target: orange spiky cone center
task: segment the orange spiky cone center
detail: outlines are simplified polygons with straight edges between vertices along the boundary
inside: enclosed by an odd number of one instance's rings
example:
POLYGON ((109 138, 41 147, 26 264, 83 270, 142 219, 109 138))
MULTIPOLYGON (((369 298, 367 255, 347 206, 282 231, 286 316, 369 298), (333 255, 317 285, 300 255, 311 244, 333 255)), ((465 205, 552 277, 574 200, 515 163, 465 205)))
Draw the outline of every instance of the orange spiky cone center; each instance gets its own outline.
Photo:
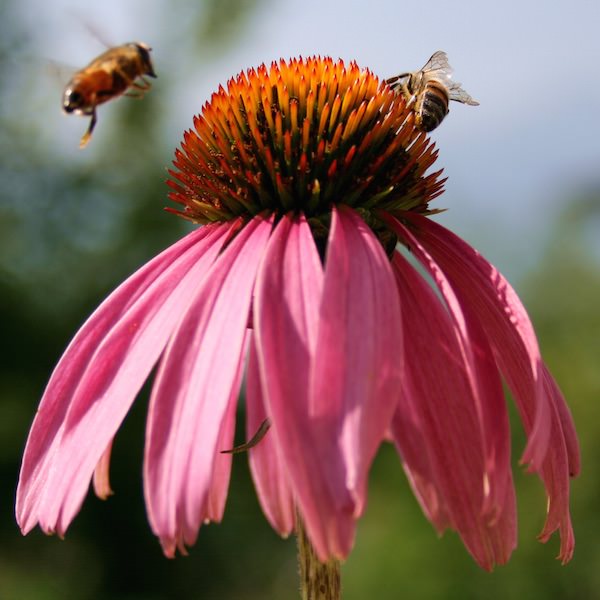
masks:
POLYGON ((304 213, 316 231, 321 223, 326 230, 332 205, 342 203, 358 209, 366 220, 377 221, 376 209, 431 212, 427 204, 444 190, 440 171, 424 175, 437 157, 437 151, 426 135, 415 127, 413 111, 404 100, 368 70, 328 58, 313 57, 280 62, 241 73, 213 94, 194 121, 194 129, 185 132, 181 148, 177 150, 169 184, 171 188, 170 198, 183 208, 170 210, 196 223, 228 220, 238 217, 250 218, 264 212, 283 214, 291 211, 304 213))

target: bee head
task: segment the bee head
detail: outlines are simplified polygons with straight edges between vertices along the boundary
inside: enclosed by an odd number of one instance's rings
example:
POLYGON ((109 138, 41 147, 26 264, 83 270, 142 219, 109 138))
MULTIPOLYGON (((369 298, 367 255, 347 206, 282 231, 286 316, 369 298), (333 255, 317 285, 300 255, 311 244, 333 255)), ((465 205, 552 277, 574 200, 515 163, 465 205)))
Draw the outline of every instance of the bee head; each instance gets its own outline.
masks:
POLYGON ((135 45, 145 70, 144 74, 155 78, 157 77, 154 71, 150 55, 151 48, 147 45, 141 42, 137 42, 135 45))
POLYGON ((85 107, 85 100, 84 96, 80 93, 73 89, 69 85, 65 90, 62 103, 63 109, 66 113, 70 113, 79 111, 83 111, 85 107))

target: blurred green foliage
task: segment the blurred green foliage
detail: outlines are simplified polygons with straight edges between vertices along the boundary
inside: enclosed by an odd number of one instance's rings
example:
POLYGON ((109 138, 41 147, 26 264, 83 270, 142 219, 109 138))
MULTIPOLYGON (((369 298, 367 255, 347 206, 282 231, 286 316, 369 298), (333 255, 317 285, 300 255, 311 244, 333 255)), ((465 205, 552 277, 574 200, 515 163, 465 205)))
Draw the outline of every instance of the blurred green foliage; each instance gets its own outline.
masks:
MULTIPOLYGON (((164 166, 170 162, 175 141, 163 139, 161 114, 169 103, 159 82, 142 103, 121 103, 104 148, 92 161, 60 151, 21 115, 15 120, 19 90, 27 90, 27 80, 17 67, 27 48, 27 37, 10 1, 0 5, 0 77, 15 84, 0 88, 0 324, 3 340, 0 363, 0 490, 0 596, 1 600, 151 600, 169 598, 296 598, 295 541, 281 541, 262 518, 243 456, 236 458, 224 523, 203 528, 189 557, 165 560, 147 524, 142 494, 141 469, 147 390, 142 393, 114 443, 112 477, 115 496, 103 503, 91 494, 64 541, 44 536, 37 530, 23 539, 14 522, 13 507, 20 457, 30 423, 51 369, 80 322, 124 277, 187 230, 183 222, 160 211, 166 197, 164 166)), ((570 401, 582 442, 584 472, 573 486, 573 513, 577 539, 575 558, 567 568, 555 561, 558 539, 541 546, 534 540, 543 523, 545 501, 541 484, 516 465, 525 442, 518 424, 515 428, 515 465, 520 517, 519 546, 509 565, 489 574, 478 569, 453 533, 439 541, 410 493, 395 452, 389 446, 382 449, 373 469, 367 512, 359 527, 355 551, 342 569, 345 599, 386 598, 593 598, 600 587, 600 559, 598 502, 600 481, 590 466, 600 457, 600 368, 600 258, 593 227, 600 218, 600 188, 569 201, 549 236, 543 262, 520 286, 537 328, 544 355, 570 401)), ((232 41, 259 2, 214 1, 202 3, 174 2, 184 13, 187 31, 199 32, 194 42, 198 55, 232 41)))

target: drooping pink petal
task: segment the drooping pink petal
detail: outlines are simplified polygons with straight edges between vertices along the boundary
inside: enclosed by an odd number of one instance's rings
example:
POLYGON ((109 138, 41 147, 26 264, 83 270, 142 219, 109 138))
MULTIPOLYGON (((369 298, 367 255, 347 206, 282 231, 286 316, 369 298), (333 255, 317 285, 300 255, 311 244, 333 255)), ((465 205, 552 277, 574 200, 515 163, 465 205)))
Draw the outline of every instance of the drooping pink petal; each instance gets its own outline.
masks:
POLYGON ((580 472, 581 467, 580 460, 580 451, 579 444, 571 413, 561 392, 556 382, 544 363, 542 369, 544 388, 548 396, 555 405, 565 443, 568 458, 569 472, 570 477, 576 477, 580 472))
MULTIPOLYGON (((172 556, 177 546, 181 548, 194 542, 202 521, 209 516, 207 507, 213 475, 216 455, 222 450, 220 440, 223 427, 227 427, 230 398, 239 391, 239 369, 256 270, 270 233, 271 222, 256 216, 236 236, 218 258, 194 295, 192 301, 164 353, 151 396, 146 439, 144 478, 146 502, 151 526, 160 539, 166 554, 172 556)), ((217 459, 227 461, 227 456, 217 459)))
POLYGON ((577 475, 580 467, 579 448, 571 416, 560 390, 544 364, 542 371, 543 382, 545 391, 552 403, 553 414, 551 435, 552 443, 549 448, 548 453, 541 470, 541 475, 548 492, 548 504, 546 521, 542 531, 538 537, 542 542, 547 542, 554 531, 559 530, 561 542, 558 558, 565 564, 570 561, 573 555, 575 543, 569 508, 569 498, 570 494, 569 477, 577 475))
POLYGON ((433 524, 439 534, 452 525, 452 521, 448 512, 443 493, 437 483, 433 466, 429 457, 429 453, 423 450, 423 441, 425 434, 416 410, 412 407, 410 398, 414 398, 414 393, 410 390, 405 388, 401 394, 399 405, 393 418, 390 434, 398 452, 406 475, 412 490, 428 520, 433 524))
POLYGON ((507 496, 506 488, 512 480, 510 460, 510 431, 503 390, 491 347, 477 314, 461 294, 461 290, 454 287, 433 257, 410 231, 396 219, 390 218, 388 221, 399 235, 408 243, 413 253, 432 278, 444 300, 455 329, 459 359, 465 367, 472 398, 481 429, 482 452, 485 460, 483 481, 484 491, 482 510, 492 521, 502 513, 507 496))
POLYGON ((351 498, 346 492, 346 500, 350 508, 345 511, 338 510, 327 481, 331 469, 335 467, 335 457, 321 454, 315 443, 311 409, 309 402, 310 375, 316 342, 323 281, 323 271, 309 227, 304 217, 295 218, 287 214, 282 218, 271 237, 257 277, 254 308, 256 349, 265 409, 273 422, 268 435, 276 438, 274 442, 279 449, 293 488, 298 506, 317 552, 323 557, 344 551, 352 544, 354 529, 351 498))
POLYGON ((569 472, 576 474, 579 470, 579 453, 576 435, 570 415, 560 392, 541 360, 535 334, 528 316, 517 295, 502 275, 475 250, 454 234, 434 222, 414 214, 404 215, 417 229, 418 238, 435 257, 454 286, 477 314, 494 350, 496 360, 512 391, 528 437, 528 444, 521 460, 531 464, 530 469, 539 472, 544 482, 549 500, 549 511, 541 538, 544 542, 554 530, 559 529, 561 536, 561 550, 559 558, 566 563, 573 554, 574 540, 569 511, 569 472))
POLYGON ((256 300, 257 350, 267 410, 273 421, 273 433, 282 452, 301 514, 318 555, 322 558, 347 556, 352 545, 356 518, 363 509, 368 468, 390 422, 400 378, 401 366, 399 359, 401 334, 398 298, 389 263, 379 243, 357 215, 349 210, 334 214, 328 249, 327 264, 324 275, 308 226, 303 219, 296 223, 288 216, 280 223, 271 241, 259 274, 256 300))
POLYGON ((108 297, 87 321, 70 344, 51 377, 32 427, 25 452, 17 495, 17 520, 25 534, 38 523, 47 532, 57 531, 61 536, 81 505, 94 470, 165 344, 171 332, 188 304, 190 295, 215 257, 231 226, 227 224, 199 229, 168 249, 139 270, 108 297))
POLYGON ((399 292, 402 299, 406 365, 407 370, 393 424, 393 432, 424 510, 439 530, 449 525, 457 530, 470 552, 482 567, 490 570, 494 564, 506 562, 516 544, 514 495, 509 471, 507 484, 502 486, 503 496, 493 522, 482 511, 486 489, 485 481, 487 468, 482 439, 484 434, 478 408, 477 388, 473 383, 473 366, 467 362, 462 346, 465 340, 449 312, 426 282, 401 255, 396 254, 393 261, 399 292))
POLYGON ((490 540, 492 547, 492 555, 497 558, 498 564, 503 564, 507 562, 516 546, 517 542, 517 504, 514 484, 511 471, 509 475, 510 479, 509 483, 506 487, 506 496, 503 502, 504 509, 495 522, 488 526, 494 529, 490 536, 490 540))
POLYGON ((513 394, 528 436, 528 443, 521 460, 530 464, 535 470, 539 469, 546 454, 550 437, 550 421, 552 412, 543 388, 541 369, 542 362, 534 330, 526 311, 514 290, 502 275, 474 249, 453 233, 431 220, 419 215, 406 213, 402 215, 417 229, 416 235, 420 241, 436 259, 454 286, 477 314, 487 334, 495 354, 497 363, 513 394))
POLYGON ((214 456, 212 473, 209 485, 206 510, 205 522, 220 522, 223 517, 228 491, 232 462, 232 454, 222 453, 222 450, 231 448, 234 440, 236 417, 236 412, 241 384, 244 372, 246 348, 247 344, 243 342, 237 373, 232 385, 230 397, 227 404, 227 408, 224 416, 216 445, 218 451, 214 456))
MULTIPOLYGON (((279 447, 277 446, 275 437, 271 432, 267 432, 266 436, 254 447, 249 450, 249 463, 252 476, 260 504, 267 519, 274 529, 281 535, 287 537, 295 528, 295 517, 293 496, 279 447)), ((251 438, 268 416, 265 410, 258 363, 255 346, 251 341, 246 380, 246 404, 247 420, 246 429, 247 439, 251 438)))
MULTIPOLYGON (((333 208, 331 230, 328 245, 318 335, 312 371, 311 406, 315 421, 314 426, 323 446, 322 452, 341 453, 342 463, 334 475, 343 477, 339 484, 350 490, 355 504, 354 515, 359 517, 365 506, 368 472, 375 454, 384 438, 395 409, 395 399, 403 377, 402 350, 402 329, 398 294, 389 260, 380 243, 360 216, 350 208, 333 208)), ((330 484, 335 485, 333 476, 330 484)))

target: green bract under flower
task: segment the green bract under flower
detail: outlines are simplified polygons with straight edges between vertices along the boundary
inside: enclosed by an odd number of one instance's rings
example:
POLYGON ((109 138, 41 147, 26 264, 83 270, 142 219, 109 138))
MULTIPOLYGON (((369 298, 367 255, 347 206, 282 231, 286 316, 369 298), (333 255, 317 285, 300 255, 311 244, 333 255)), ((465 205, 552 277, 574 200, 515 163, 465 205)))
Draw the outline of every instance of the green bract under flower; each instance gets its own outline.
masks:
POLYGON ((424 133, 415 128, 413 110, 384 83, 369 71, 352 62, 347 66, 341 61, 318 57, 279 62, 240 74, 214 94, 194 121, 194 130, 185 132, 181 149, 176 151, 170 198, 183 206, 182 210, 169 209, 196 223, 230 220, 240 216, 250 218, 265 211, 282 214, 292 211, 305 214, 316 234, 320 223, 328 228, 332 204, 345 204, 357 209, 376 231, 379 227, 373 209, 413 211, 430 214, 428 203, 442 192, 444 180, 440 180, 441 171, 425 176, 426 171, 437 158, 437 151, 424 133))

